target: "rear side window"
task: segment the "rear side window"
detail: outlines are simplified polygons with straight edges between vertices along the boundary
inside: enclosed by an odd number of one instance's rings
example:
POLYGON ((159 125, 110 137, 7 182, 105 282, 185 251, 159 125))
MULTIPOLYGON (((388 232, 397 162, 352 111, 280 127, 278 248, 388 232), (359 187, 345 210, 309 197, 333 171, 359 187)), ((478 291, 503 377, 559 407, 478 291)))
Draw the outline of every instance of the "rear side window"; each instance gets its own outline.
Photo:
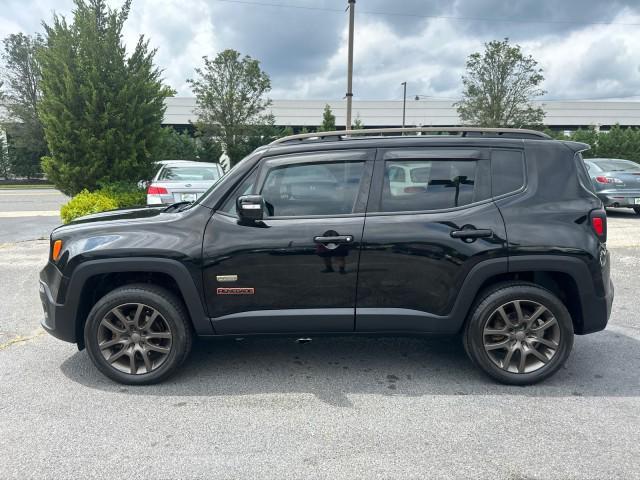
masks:
POLYGON ((492 189, 493 196, 499 196, 519 190, 524 184, 525 179, 524 168, 524 159, 522 151, 512 150, 493 150, 491 155, 492 189))
POLYGON ((484 162, 470 159, 460 160, 435 159, 433 160, 394 160, 385 162, 385 175, 381 203, 381 211, 386 212, 421 211, 436 210, 459 207, 489 198, 489 189, 486 171, 481 167, 484 162))

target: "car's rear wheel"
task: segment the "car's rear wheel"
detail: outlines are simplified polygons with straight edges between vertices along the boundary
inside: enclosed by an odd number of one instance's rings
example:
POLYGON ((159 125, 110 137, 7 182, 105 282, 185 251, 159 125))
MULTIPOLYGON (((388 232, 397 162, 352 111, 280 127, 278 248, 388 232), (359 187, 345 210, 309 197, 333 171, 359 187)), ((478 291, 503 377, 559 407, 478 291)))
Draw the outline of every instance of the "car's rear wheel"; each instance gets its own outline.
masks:
POLYGON ((564 363, 570 354, 573 343, 573 327, 571 317, 563 303, 551 292, 534 284, 515 282, 510 282, 498 286, 484 294, 476 304, 465 327, 464 336, 465 349, 474 363, 490 376, 503 383, 519 385, 533 384, 543 380, 554 374, 564 363))
POLYGON ((639 215, 640 215, 640 207, 633 207, 634 212, 639 215))
POLYGON ((98 301, 89 314, 85 327, 85 343, 90 357, 98 369, 108 377, 118 382, 130 384, 150 384, 162 381, 174 372, 186 358, 191 348, 192 336, 187 314, 181 301, 169 291, 155 286, 141 284, 122 287, 112 291, 98 301))

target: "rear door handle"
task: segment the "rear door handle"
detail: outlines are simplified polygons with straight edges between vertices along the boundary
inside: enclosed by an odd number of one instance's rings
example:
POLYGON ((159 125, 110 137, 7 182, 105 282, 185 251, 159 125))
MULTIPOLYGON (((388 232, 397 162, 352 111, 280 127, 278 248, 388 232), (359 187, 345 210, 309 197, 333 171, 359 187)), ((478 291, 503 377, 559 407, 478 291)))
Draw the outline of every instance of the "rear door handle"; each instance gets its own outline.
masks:
POLYGON ((488 229, 475 229, 468 228, 464 229, 451 231, 450 236, 453 238, 470 239, 491 237, 493 234, 492 230, 488 229))
POLYGON ((354 238, 352 235, 341 235, 337 236, 318 236, 314 237, 314 242, 319 243, 326 244, 330 243, 337 244, 345 244, 352 243, 354 238))

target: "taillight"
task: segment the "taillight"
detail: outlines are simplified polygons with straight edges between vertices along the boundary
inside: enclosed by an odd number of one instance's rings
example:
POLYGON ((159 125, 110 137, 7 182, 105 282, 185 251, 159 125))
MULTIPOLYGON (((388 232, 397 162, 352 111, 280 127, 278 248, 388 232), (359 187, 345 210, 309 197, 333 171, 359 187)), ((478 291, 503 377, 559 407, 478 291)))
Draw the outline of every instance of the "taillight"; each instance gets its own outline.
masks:
POLYGON ((597 176, 598 177, 595 177, 596 182, 603 184, 621 184, 624 182, 623 181, 617 178, 613 177, 597 176))
POLYGON ((606 212, 602 209, 591 211, 590 217, 590 221, 591 227, 594 232, 602 243, 606 242, 607 234, 607 221, 606 212))
POLYGON ((160 186, 150 185, 147 190, 147 194, 152 195, 166 195, 168 192, 166 188, 160 186))
POLYGON ((595 217, 593 218, 592 219, 592 226, 596 234, 600 236, 604 235, 604 222, 602 218, 600 217, 595 217))

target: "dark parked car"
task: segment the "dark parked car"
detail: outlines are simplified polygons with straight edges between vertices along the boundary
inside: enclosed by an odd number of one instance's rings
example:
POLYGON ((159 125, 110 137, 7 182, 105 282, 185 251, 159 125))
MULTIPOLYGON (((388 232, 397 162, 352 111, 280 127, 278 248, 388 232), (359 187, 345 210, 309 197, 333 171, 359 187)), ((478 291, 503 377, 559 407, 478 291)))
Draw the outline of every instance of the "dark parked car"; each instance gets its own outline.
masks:
POLYGON ((53 335, 87 349, 98 370, 121 383, 144 384, 163 380, 187 358, 194 337, 276 334, 299 337, 320 334, 462 334, 464 346, 475 364, 499 382, 527 385, 547 378, 560 368, 572 349, 574 334, 586 334, 606 328, 614 295, 606 246, 607 222, 603 204, 594 191, 580 154, 586 144, 553 140, 543 134, 527 130, 451 128, 448 135, 387 136, 400 131, 430 133, 434 128, 326 133, 285 137, 253 152, 194 203, 89 215, 52 231, 50 260, 40 275, 40 293, 45 312, 43 327, 53 335), (413 177, 402 190, 396 174, 402 169, 413 177), (396 170, 393 188, 389 173, 396 170))
POLYGON ((605 207, 625 207, 632 208, 636 213, 640 215, 640 164, 629 160, 617 159, 593 158, 584 161, 595 188, 597 194, 602 201, 605 207))

